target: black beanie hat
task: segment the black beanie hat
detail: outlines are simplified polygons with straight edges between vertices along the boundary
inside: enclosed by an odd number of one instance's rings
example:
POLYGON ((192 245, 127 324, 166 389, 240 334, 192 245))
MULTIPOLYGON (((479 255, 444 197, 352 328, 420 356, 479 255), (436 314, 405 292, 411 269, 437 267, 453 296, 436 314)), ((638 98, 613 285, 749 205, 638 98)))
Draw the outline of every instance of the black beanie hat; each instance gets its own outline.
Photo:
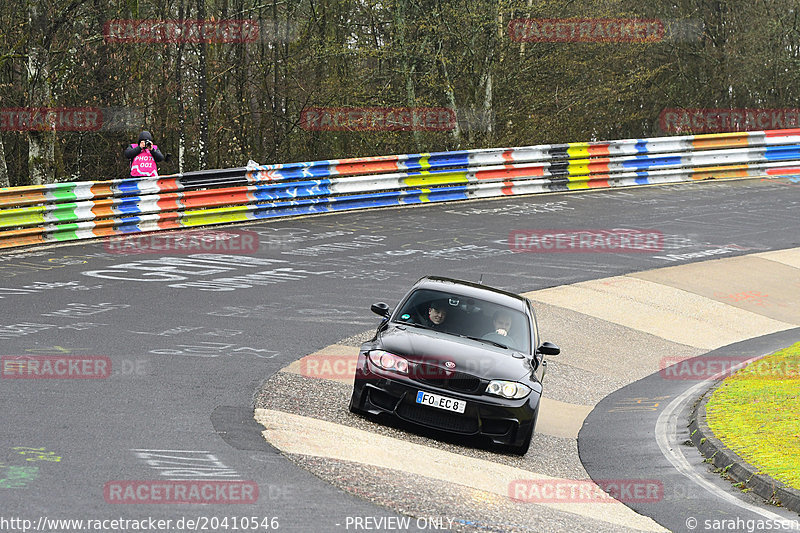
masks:
POLYGON ((142 131, 139 135, 139 141, 145 140, 147 141, 151 141, 151 143, 153 139, 152 136, 149 131, 142 131))

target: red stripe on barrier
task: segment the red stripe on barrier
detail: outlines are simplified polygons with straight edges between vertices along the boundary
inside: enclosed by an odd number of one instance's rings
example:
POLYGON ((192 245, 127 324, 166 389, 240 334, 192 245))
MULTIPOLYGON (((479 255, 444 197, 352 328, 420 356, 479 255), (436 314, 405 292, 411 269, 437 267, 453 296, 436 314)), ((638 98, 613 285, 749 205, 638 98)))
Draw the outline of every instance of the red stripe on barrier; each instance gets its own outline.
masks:
POLYGON ((164 179, 158 179, 155 183, 156 187, 161 191, 176 191, 181 189, 178 183, 178 178, 166 178, 164 179))
POLYGON ((156 203, 157 207, 162 211, 169 211, 182 208, 181 200, 184 195, 180 193, 169 193, 167 194, 159 195, 159 198, 156 203))
POLYGON ((603 158, 598 160, 591 160, 588 166, 589 173, 604 172, 609 172, 609 158, 603 158))
POLYGON ((767 169, 766 172, 769 175, 800 175, 800 167, 791 167, 789 168, 781 168, 767 169))
POLYGON ((800 128, 793 128, 791 129, 768 130, 764 131, 766 137, 776 137, 791 136, 795 136, 800 135, 800 128))
POLYGON ((538 177, 544 175, 544 169, 542 165, 534 165, 522 167, 518 167, 507 165, 501 169, 496 169, 476 171, 474 175, 478 180, 497 179, 505 179, 531 177, 538 177))
POLYGON ((586 182, 588 188, 605 188, 610 187, 608 177, 609 179, 609 175, 602 175, 599 177, 593 177, 586 182))
POLYGON ((398 161, 374 161, 370 162, 364 162, 342 163, 332 166, 340 175, 360 175, 388 171, 395 171, 399 170, 398 161))
POLYGON ((607 144, 592 145, 590 144, 588 148, 588 152, 591 157, 606 155, 611 155, 609 150, 610 144, 606 143, 607 144))
POLYGON ((234 187, 200 191, 192 191, 184 192, 180 204, 188 208, 213 207, 222 206, 232 204, 239 204, 248 203, 254 200, 252 193, 250 193, 247 187, 234 187))

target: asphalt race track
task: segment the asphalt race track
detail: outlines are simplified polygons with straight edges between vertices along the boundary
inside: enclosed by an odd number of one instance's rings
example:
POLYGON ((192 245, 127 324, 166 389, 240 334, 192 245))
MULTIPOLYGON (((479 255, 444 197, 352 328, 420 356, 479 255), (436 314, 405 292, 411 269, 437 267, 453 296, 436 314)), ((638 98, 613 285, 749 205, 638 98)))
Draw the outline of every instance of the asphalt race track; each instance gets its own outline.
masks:
MULTIPOLYGON (((78 531, 76 527, 49 525, 40 519, 171 519, 169 531, 203 530, 186 524, 190 519, 222 532, 221 519, 249 517, 280 531, 433 530, 617 531, 623 528, 680 531, 690 511, 699 520, 739 512, 737 506, 688 483, 656 505, 633 506, 644 518, 617 504, 605 504, 611 519, 583 509, 504 502, 491 491, 402 471, 403 461, 411 470, 418 458, 399 449, 400 459, 391 469, 292 452, 312 438, 305 434, 287 437, 288 420, 308 422, 307 432, 352 428, 384 445, 414 445, 414 452, 444 461, 458 455, 492 470, 496 465, 570 479, 656 479, 666 487, 674 475, 658 446, 654 410, 610 420, 606 407, 624 398, 678 395, 697 383, 660 380, 658 392, 634 359, 614 358, 613 341, 626 332, 592 330, 594 322, 552 301, 546 289, 656 269, 800 247, 800 186, 788 180, 748 180, 585 192, 348 213, 239 226, 240 230, 257 233, 260 246, 255 254, 121 254, 101 242, 0 254, 0 356, 80 357, 108 365, 110 375, 86 379, 2 379, 0 466, 2 518, 28 520, 41 531, 78 531), (550 432, 537 434, 527 455, 521 459, 377 424, 347 414, 345 383, 300 379, 282 370, 304 357, 334 345, 353 347, 377 322, 368 305, 379 300, 394 304, 414 280, 429 274, 476 280, 518 293, 538 291, 542 338, 563 346, 545 378, 545 396, 560 408, 578 410, 587 419, 577 440, 577 427, 546 420, 550 432), (639 228, 663 233, 664 251, 652 253, 512 253, 507 240, 513 230, 606 229, 639 228), (113 489, 132 482, 172 479, 237 482, 259 491, 255 504, 226 493, 207 504, 120 502, 113 489), (603 365, 632 371, 604 373, 570 363, 570 345, 592 337, 608 339, 609 350, 595 359, 603 365), (253 407, 284 413, 273 428, 284 451, 268 444, 253 416, 253 407), (412 520, 407 530, 401 518, 413 509, 431 520, 412 520), (514 513, 499 521, 491 512, 504 509, 514 513)), ((637 346, 658 355, 680 343, 683 357, 701 355, 719 345, 676 341, 653 336, 636 338, 637 346)), ((796 333, 776 333, 772 338, 738 347, 738 353, 759 355, 797 340, 796 333)), ((735 492, 686 451, 693 469, 729 495, 735 492)), ((797 324, 782 315, 763 318, 763 327, 777 332, 797 324)), ((782 517, 792 516, 749 497, 747 503, 782 517)), ((0 530, 21 531, 18 521, 0 530)), ((337 447, 354 449, 353 443, 342 441, 337 447)), ((474 477, 464 466, 463 479, 474 477)))

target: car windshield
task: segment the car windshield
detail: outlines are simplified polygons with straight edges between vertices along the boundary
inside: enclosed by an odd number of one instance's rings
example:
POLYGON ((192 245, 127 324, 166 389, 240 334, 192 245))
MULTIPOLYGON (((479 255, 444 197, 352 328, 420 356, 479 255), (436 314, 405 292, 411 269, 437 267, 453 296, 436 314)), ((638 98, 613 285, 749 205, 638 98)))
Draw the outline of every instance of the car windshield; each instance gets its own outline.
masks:
POLYGON ((520 311, 496 303, 446 292, 420 288, 412 293, 394 317, 394 321, 481 341, 493 345, 530 353, 530 329, 527 315, 520 311))

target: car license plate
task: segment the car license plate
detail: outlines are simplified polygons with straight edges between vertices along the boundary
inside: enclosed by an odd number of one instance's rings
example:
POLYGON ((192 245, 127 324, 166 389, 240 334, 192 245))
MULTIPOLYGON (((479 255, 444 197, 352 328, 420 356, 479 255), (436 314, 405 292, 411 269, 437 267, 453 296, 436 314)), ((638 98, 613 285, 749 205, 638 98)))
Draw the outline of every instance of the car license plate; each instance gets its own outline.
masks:
POLYGON ((419 391, 416 398, 416 403, 463 414, 465 411, 466 405, 465 401, 450 398, 430 393, 419 391))

